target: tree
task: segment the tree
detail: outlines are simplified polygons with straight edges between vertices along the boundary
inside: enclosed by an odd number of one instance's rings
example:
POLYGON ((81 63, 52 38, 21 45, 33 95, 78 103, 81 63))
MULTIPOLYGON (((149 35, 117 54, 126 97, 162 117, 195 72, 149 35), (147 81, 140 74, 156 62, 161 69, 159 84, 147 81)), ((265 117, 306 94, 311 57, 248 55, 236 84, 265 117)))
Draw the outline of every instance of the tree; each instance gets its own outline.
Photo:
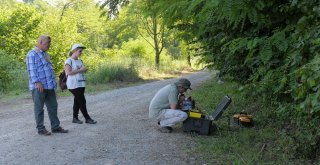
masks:
POLYGON ((128 4, 129 4, 129 0, 105 0, 101 2, 100 9, 102 9, 102 15, 106 15, 107 14, 109 18, 113 18, 117 16, 118 16, 119 12, 119 9, 124 6, 128 4))
POLYGON ((16 4, 16 6, 12 9, 5 12, 6 17, 1 20, 1 26, 0 37, 1 43, 0 47, 8 53, 12 57, 10 58, 16 59, 22 63, 24 63, 25 58, 25 54, 28 50, 33 44, 33 40, 30 38, 34 38, 37 34, 39 29, 39 25, 42 19, 42 18, 36 11, 33 7, 22 4, 16 4))
POLYGON ((140 29, 142 29, 147 32, 147 36, 153 39, 153 43, 151 43, 141 30, 138 31, 141 36, 152 46, 155 51, 155 65, 157 69, 160 69, 160 55, 164 47, 165 37, 165 28, 163 24, 159 24, 159 19, 155 14, 151 16, 150 16, 147 18, 141 18, 142 26, 139 26, 140 29))
POLYGON ((214 68, 219 70, 222 76, 227 75, 232 80, 244 85, 244 88, 251 89, 251 94, 263 95, 279 99, 277 100, 283 102, 292 101, 297 102, 285 108, 289 111, 295 109, 297 114, 305 112, 316 113, 320 112, 320 104, 313 101, 320 98, 319 84, 320 80, 319 72, 320 72, 319 58, 320 46, 319 38, 320 18, 319 1, 314 0, 310 1, 274 1, 260 0, 256 2, 241 0, 237 1, 229 0, 213 1, 197 0, 193 1, 179 0, 173 2, 168 0, 159 0, 154 3, 156 10, 161 11, 165 23, 173 25, 170 28, 182 28, 203 45, 198 48, 203 50, 201 56, 203 61, 209 67, 214 68))
POLYGON ((157 69, 160 69, 160 55, 165 45, 165 36, 167 35, 165 26, 161 20, 161 18, 160 14, 156 11, 151 9, 150 7, 153 2, 142 0, 137 0, 132 3, 130 9, 132 9, 128 12, 130 12, 135 15, 138 20, 139 20, 139 24, 135 24, 137 25, 138 32, 142 38, 144 38, 149 45, 152 46, 155 52, 155 65, 157 69), (150 37, 151 39, 153 41, 150 41, 150 37))
POLYGON ((128 12, 128 7, 124 7, 119 14, 116 19, 108 20, 105 24, 105 38, 102 39, 104 43, 103 47, 112 48, 117 48, 115 47, 121 48, 123 43, 128 41, 131 39, 136 39, 139 35, 137 32, 138 25, 137 25, 139 22, 137 18, 136 18, 134 14, 128 12))
MULTIPOLYGON (((156 1, 140 0, 136 0, 131 2, 130 12, 135 15, 136 15, 140 22, 138 26, 138 31, 141 36, 152 46, 155 51, 155 65, 158 70, 160 67, 160 57, 161 53, 165 47, 166 43, 166 37, 169 36, 169 32, 163 20, 161 12, 156 8, 156 1), (150 41, 150 37, 151 39, 153 41, 150 41)), ((109 18, 113 18, 119 14, 119 9, 123 6, 129 4, 129 0, 112 0, 108 1, 104 1, 103 6, 102 4, 100 8, 107 9, 109 18)), ((190 64, 190 56, 188 59, 190 64)))

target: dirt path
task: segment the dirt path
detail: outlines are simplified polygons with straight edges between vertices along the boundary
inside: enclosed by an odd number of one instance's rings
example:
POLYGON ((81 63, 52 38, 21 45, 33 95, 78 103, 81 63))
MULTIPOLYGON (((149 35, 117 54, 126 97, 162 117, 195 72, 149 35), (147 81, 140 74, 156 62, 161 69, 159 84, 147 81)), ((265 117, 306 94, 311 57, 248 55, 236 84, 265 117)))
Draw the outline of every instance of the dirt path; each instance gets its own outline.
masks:
MULTIPOLYGON (((189 164, 202 164, 201 159, 195 155, 186 154, 193 149, 192 137, 178 129, 171 134, 164 134, 157 131, 157 124, 148 119, 147 107, 151 99, 158 89, 169 83, 174 83, 177 79, 170 79, 126 88, 118 89, 101 93, 94 95, 86 95, 89 114, 99 122, 95 125, 81 124, 75 124, 71 123, 72 117, 72 106, 73 98, 70 97, 58 98, 59 107, 58 114, 61 122, 61 126, 69 130, 69 134, 54 134, 48 137, 40 136, 36 133, 33 109, 33 104, 30 99, 20 100, 14 104, 10 103, 1 103, 0 108, 0 118, 1 122, 0 129, 0 165, 11 164, 22 165, 20 164, 41 165, 53 164, 60 165, 73 165, 78 164, 91 165, 119 165, 166 164, 184 165, 189 164)), ((188 78, 192 83, 192 88, 195 88, 212 76, 207 72, 198 72, 184 77, 188 78)), ((45 112, 45 125, 50 131, 50 126, 47 114, 45 112)), ((82 114, 79 118, 83 120, 82 114)))

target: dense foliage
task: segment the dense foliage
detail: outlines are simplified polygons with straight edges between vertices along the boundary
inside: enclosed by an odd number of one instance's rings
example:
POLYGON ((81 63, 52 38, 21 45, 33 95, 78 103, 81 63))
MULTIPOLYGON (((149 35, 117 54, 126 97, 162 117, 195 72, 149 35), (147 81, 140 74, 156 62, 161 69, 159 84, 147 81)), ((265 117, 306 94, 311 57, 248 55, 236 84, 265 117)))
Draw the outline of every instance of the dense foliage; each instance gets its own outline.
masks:
POLYGON ((229 0, 215 0, 211 1, 199 0, 179 0, 175 1, 159 0, 155 5, 155 9, 159 10, 165 22, 173 28, 179 29, 187 40, 201 43, 201 46, 196 48, 202 58, 202 62, 206 63, 208 67, 219 70, 220 77, 237 82, 242 85, 239 89, 247 93, 249 97, 257 97, 268 100, 272 104, 278 104, 277 109, 269 110, 277 115, 278 119, 283 121, 284 134, 292 138, 293 142, 290 146, 295 149, 296 157, 313 158, 318 155, 320 142, 318 136, 319 132, 318 128, 320 115, 320 96, 319 85, 320 79, 319 75, 320 71, 320 1, 315 0, 291 1, 275 1, 261 0, 255 1, 241 0, 237 1, 229 0))
MULTIPOLYGON (((89 69, 88 76, 91 80, 101 80, 100 82, 94 81, 94 83, 104 83, 107 81, 125 80, 124 75, 132 74, 130 80, 139 79, 139 77, 145 77, 146 72, 154 71, 155 66, 161 64, 161 68, 160 73, 164 69, 180 69, 180 66, 166 67, 174 64, 176 60, 183 60, 186 58, 176 58, 177 55, 176 50, 169 48, 173 46, 172 38, 167 37, 168 44, 164 45, 163 50, 157 54, 159 63, 155 64, 155 58, 156 50, 148 43, 153 41, 152 37, 148 36, 146 29, 141 29, 142 23, 140 19, 136 14, 128 11, 135 11, 131 8, 140 8, 141 4, 138 3, 134 6, 130 5, 121 9, 121 13, 114 19, 109 19, 104 15, 101 16, 101 11, 94 0, 72 0, 68 1, 60 0, 55 1, 39 0, 24 0, 24 3, 13 0, 4 0, 0 5, 0 49, 4 53, 0 53, 1 57, 4 61, 12 61, 16 62, 16 67, 12 68, 12 72, 1 72, 2 78, 8 81, 1 84, 11 84, 9 85, 1 85, 2 92, 20 88, 27 89, 27 76, 25 69, 25 63, 26 53, 35 46, 38 36, 43 34, 51 36, 52 42, 50 49, 48 50, 55 70, 57 75, 63 68, 64 62, 68 57, 71 45, 75 43, 81 43, 87 47, 82 57, 86 65, 89 69), (14 82, 22 82, 26 84, 19 84, 19 86, 13 87, 14 82), (14 81, 4 76, 14 77, 18 80, 14 81), (106 72, 99 75, 97 75, 102 72, 106 72), (21 75, 17 77, 14 76, 21 75)), ((179 51, 178 56, 183 57, 179 51)), ((186 61, 184 67, 188 67, 186 61)))
POLYGON ((319 77, 320 25, 319 21, 320 17, 320 2, 316 0, 306 1, 269 1, 265 0, 251 1, 242 0, 238 1, 228 0, 217 0, 211 1, 197 0, 193 1, 181 0, 173 2, 166 0, 157 1, 157 9, 162 11, 162 15, 166 21, 174 28, 178 28, 188 34, 192 34, 193 37, 202 44, 201 52, 202 59, 208 66, 219 70, 221 75, 242 84, 253 94, 259 96, 263 95, 275 98, 281 102, 294 104, 282 104, 280 109, 287 111, 293 111, 296 116, 302 113, 315 114, 320 113, 319 92, 319 77))

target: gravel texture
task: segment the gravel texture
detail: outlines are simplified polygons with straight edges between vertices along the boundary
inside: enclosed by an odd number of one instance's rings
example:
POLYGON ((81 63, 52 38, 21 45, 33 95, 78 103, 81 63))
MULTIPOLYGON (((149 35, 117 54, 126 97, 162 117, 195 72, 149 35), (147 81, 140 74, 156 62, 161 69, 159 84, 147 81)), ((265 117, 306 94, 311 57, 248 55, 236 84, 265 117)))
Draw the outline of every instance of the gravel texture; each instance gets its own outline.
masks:
MULTIPOLYGON (((96 125, 84 124, 76 124, 72 123, 72 111, 73 97, 68 97, 58 98, 58 115, 60 119, 62 127, 70 131, 66 134, 53 134, 50 136, 41 136, 36 133, 35 123, 33 109, 33 103, 30 97, 23 99, 7 101, 0 104, 0 117, 1 121, 0 130, 0 164, 27 165, 73 165, 77 164, 92 165, 137 165, 148 164, 153 165, 160 164, 169 165, 205 164, 200 156, 193 153, 195 146, 192 135, 185 133, 178 126, 171 134, 161 133, 157 130, 158 127, 155 121, 149 120, 147 108, 150 101, 156 92, 162 87, 177 80, 178 79, 168 79, 131 87, 124 88, 103 92, 93 95, 86 94, 88 111, 92 118, 98 121, 96 125)), ((191 81, 193 90, 203 82, 212 77, 212 73, 204 71, 183 76, 191 81)), ((51 130, 46 108, 45 109, 45 125, 48 130, 51 130)), ((79 119, 84 120, 80 112, 79 119)))

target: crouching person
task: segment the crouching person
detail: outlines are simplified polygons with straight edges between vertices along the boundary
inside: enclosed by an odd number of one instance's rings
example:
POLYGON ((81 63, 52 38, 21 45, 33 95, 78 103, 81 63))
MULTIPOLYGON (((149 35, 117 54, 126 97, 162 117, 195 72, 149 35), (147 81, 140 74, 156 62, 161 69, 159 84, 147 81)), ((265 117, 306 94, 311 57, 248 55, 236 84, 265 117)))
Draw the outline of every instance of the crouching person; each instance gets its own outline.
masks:
POLYGON ((183 78, 172 84, 167 85, 158 91, 153 98, 150 103, 149 108, 149 118, 152 118, 157 119, 158 123, 159 127, 160 125, 159 131, 165 133, 171 133, 173 129, 172 128, 174 125, 185 120, 188 116, 187 113, 177 109, 178 105, 178 95, 184 93, 189 89, 191 90, 190 86, 191 86, 190 80, 183 78))

